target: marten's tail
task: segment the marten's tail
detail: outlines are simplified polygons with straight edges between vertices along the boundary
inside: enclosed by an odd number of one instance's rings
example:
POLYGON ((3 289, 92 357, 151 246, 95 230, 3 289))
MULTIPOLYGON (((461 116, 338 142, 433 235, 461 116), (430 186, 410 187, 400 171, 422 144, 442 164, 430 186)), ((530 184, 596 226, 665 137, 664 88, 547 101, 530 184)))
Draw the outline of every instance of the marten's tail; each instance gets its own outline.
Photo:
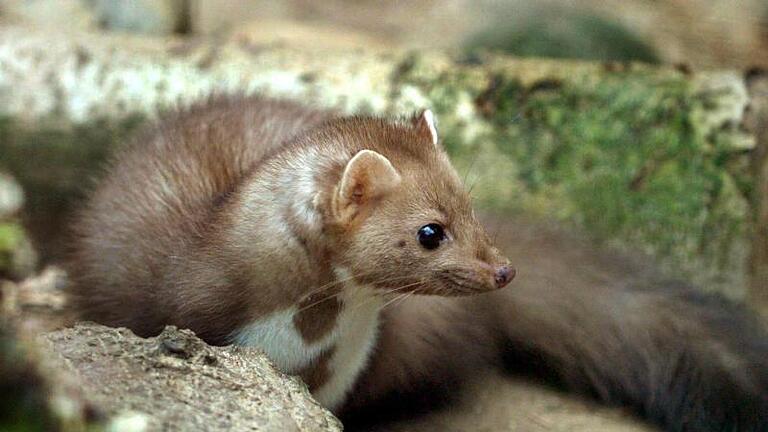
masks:
POLYGON ((656 283, 654 288, 601 283, 597 280, 566 285, 557 280, 531 278, 518 280, 513 288, 470 299, 418 298, 386 312, 378 348, 341 417, 351 426, 386 420, 394 413, 412 413, 456 394, 463 379, 490 364, 503 366, 512 372, 530 373, 568 390, 591 396, 607 404, 628 407, 668 431, 768 431, 768 336, 746 312, 725 302, 684 287, 656 283))
POLYGON ((563 388, 592 396, 607 404, 631 407, 639 415, 670 431, 768 431, 768 334, 748 312, 717 297, 705 295, 688 287, 658 281, 654 272, 614 254, 605 254, 559 232, 496 220, 501 243, 520 272, 511 285, 503 290, 470 298, 414 297, 385 311, 377 349, 349 402, 345 417, 365 423, 402 408, 406 412, 455 395, 463 379, 490 364, 512 371, 533 374, 563 388))
POLYGON ((567 389, 590 395, 605 403, 628 406, 645 418, 670 431, 768 431, 768 335, 746 312, 718 298, 707 296, 685 287, 659 283, 642 286, 608 286, 572 287, 540 281, 534 284, 523 284, 505 294, 507 301, 495 301, 496 322, 504 337, 503 350, 506 366, 512 370, 521 370, 539 375, 567 389))

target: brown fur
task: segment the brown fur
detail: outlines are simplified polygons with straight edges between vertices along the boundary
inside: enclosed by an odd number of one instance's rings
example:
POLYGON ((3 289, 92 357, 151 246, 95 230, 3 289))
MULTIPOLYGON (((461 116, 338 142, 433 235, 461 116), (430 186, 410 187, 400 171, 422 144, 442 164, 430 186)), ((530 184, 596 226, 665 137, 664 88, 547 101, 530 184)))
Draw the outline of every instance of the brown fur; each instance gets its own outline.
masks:
MULTIPOLYGON (((342 412, 349 422, 375 419, 391 412, 380 407, 407 403, 409 409, 453 394, 465 377, 484 367, 502 366, 541 373, 568 388, 593 395, 607 402, 625 404, 669 430, 768 430, 768 338, 740 311, 701 296, 686 288, 650 287, 650 279, 605 286, 598 277, 583 286, 522 281, 514 288, 467 298, 452 297, 496 290, 495 271, 508 261, 494 248, 473 213, 468 196, 442 148, 434 143, 422 116, 396 121, 370 117, 342 117, 289 103, 257 98, 214 98, 180 113, 168 116, 116 157, 105 179, 80 216, 69 270, 74 282, 70 292, 82 317, 115 326, 127 326, 143 336, 159 332, 166 323, 191 328, 209 343, 230 343, 233 332, 255 319, 293 305, 305 305, 294 321, 306 341, 317 340, 331 329, 340 310, 337 302, 308 303, 308 299, 333 295, 341 282, 333 270, 344 267, 358 284, 372 285, 385 294, 406 288, 414 293, 440 295, 415 297, 385 310, 375 351, 342 412), (421 225, 437 222, 445 226, 450 240, 434 252, 420 248, 415 233, 421 225), (309 174, 318 192, 307 202, 300 179, 309 174), (377 153, 360 158, 358 167, 351 162, 363 149, 377 153), (318 212, 319 222, 303 212, 309 206, 318 212)), ((328 380, 330 349, 300 374, 316 388, 328 380)), ((578 264, 566 270, 580 272, 578 264)))
POLYGON ((307 385, 310 391, 315 391, 329 380, 331 372, 328 364, 334 353, 334 347, 331 347, 320 355, 317 360, 308 367, 298 373, 298 374, 307 385))
POLYGON ((295 315, 293 320, 294 324, 306 342, 311 343, 316 342, 334 328, 339 313, 344 304, 338 299, 338 290, 331 290, 328 292, 324 292, 318 295, 311 295, 299 303, 299 312, 295 315))
MULTIPOLYGON (((291 278, 291 261, 275 262, 275 275, 250 275, 243 259, 219 255, 217 230, 233 217, 227 205, 238 198, 238 187, 248 172, 257 168, 256 164, 290 137, 328 118, 329 113, 307 110, 292 104, 272 101, 256 106, 244 99, 216 98, 207 103, 195 106, 183 114, 170 114, 154 128, 141 135, 114 159, 110 174, 96 191, 75 227, 77 241, 72 258, 73 300, 84 318, 116 326, 125 326, 144 336, 158 333, 166 322, 194 329, 211 343, 226 343, 229 333, 256 314, 290 304, 293 297, 280 290, 276 279, 291 278), (257 299, 246 288, 255 277, 262 281, 257 299), (255 136, 260 145, 247 145, 255 136), (121 249, 130 244, 131 251, 121 249), (189 181, 193 175, 200 181, 189 181), (170 190, 162 190, 165 182, 170 190)), ((297 279, 294 283, 298 286, 313 282, 297 279)))
MULTIPOLYGON (((425 221, 440 220, 453 231, 458 248, 445 256, 445 267, 465 266, 465 254, 487 261, 502 261, 473 217, 468 200, 444 153, 425 140, 424 132, 407 123, 400 125, 373 118, 337 119, 303 136, 299 134, 331 118, 331 113, 312 111, 288 103, 257 99, 218 98, 178 115, 168 117, 116 157, 109 174, 79 219, 71 272, 75 281, 72 297, 85 318, 131 328, 141 335, 157 333, 166 322, 193 329, 211 342, 226 343, 228 335, 244 322, 296 302, 328 275, 330 261, 347 266, 363 282, 379 282, 383 288, 420 283, 422 291, 449 291, 444 284, 419 271, 435 269, 430 254, 423 254, 417 243, 397 257, 389 253, 389 243, 380 243, 394 234, 413 243, 414 230, 425 221), (296 226, 280 252, 253 248, 241 222, 243 202, 251 198, 247 189, 275 170, 290 163, 291 155, 308 147, 339 154, 339 160, 329 160, 317 180, 325 192, 319 196, 321 209, 326 209, 327 235, 306 233, 296 226), (359 215, 344 223, 335 216, 333 199, 346 162, 361 149, 373 150, 389 159, 406 178, 397 192, 358 206, 359 215), (405 221, 400 212, 406 202, 424 209, 405 221), (257 262, 270 261, 268 273, 253 274, 257 262), (405 267, 413 268, 413 275, 402 274, 405 267), (425 165, 432 167, 425 172, 417 168, 425 165), (241 256, 246 250, 254 256, 241 256)), ((490 271, 491 266, 449 269, 462 275, 490 271)))

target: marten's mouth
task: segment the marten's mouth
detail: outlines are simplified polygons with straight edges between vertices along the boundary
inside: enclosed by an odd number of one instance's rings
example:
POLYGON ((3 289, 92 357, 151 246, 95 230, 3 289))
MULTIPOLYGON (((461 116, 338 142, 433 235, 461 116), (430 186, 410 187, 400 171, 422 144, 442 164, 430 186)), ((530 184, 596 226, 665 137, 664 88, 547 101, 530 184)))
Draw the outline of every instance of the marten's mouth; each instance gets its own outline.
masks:
POLYGON ((458 297, 474 295, 497 290, 506 287, 516 275, 516 271, 512 266, 504 265, 495 268, 484 264, 479 270, 463 268, 446 269, 436 272, 426 279, 418 280, 401 279, 399 284, 376 284, 378 289, 384 292, 385 296, 409 293, 420 295, 434 295, 448 297, 458 297))
POLYGON ((468 270, 456 271, 445 271, 437 274, 435 284, 431 284, 420 291, 426 294, 431 294, 445 296, 468 296, 496 290, 505 287, 515 276, 516 272, 514 268, 507 266, 503 266, 498 270, 490 275, 485 272, 481 274, 477 272, 468 270))
POLYGON ((507 264, 493 266, 482 262, 478 268, 474 269, 453 269, 439 273, 439 278, 446 284, 451 286, 460 293, 464 293, 471 294, 481 292, 491 291, 502 288, 508 285, 516 275, 516 270, 507 264))
POLYGON ((449 297, 456 297, 469 296, 478 294, 496 289, 490 282, 486 282, 470 279, 462 280, 451 278, 447 276, 442 276, 408 284, 397 287, 379 287, 385 297, 397 296, 398 294, 411 293, 417 295, 423 295, 449 297))
POLYGON ((456 295, 469 295, 494 289, 495 285, 485 280, 480 280, 475 277, 471 277, 458 273, 447 272, 440 275, 441 279, 444 283, 451 291, 455 291, 456 295))

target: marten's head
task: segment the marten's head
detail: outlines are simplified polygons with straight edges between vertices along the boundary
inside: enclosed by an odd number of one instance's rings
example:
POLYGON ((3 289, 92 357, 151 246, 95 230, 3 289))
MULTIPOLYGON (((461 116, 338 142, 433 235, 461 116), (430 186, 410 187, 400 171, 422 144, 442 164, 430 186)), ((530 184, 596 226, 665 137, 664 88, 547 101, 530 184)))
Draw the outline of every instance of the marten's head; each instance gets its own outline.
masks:
POLYGON ((357 117, 334 121, 319 131, 323 142, 334 142, 334 148, 346 148, 345 161, 316 180, 325 185, 315 201, 322 213, 327 232, 335 238, 334 264, 350 273, 357 281, 390 291, 445 295, 468 295, 505 287, 515 275, 515 271, 492 244, 473 212, 469 195, 439 142, 433 114, 427 110, 406 120, 390 121, 377 118, 357 117))

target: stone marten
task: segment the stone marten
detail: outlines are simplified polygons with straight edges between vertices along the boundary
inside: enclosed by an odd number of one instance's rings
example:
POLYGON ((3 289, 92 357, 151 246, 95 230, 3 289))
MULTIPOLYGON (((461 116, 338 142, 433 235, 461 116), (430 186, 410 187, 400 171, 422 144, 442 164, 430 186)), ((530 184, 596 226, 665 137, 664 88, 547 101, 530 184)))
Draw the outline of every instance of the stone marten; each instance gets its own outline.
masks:
POLYGON ((433 114, 428 110, 400 119, 342 115, 289 102, 259 97, 217 96, 166 116, 123 148, 108 167, 105 177, 77 218, 69 268, 71 301, 83 319, 129 328, 142 337, 156 334, 169 324, 191 329, 210 344, 237 344, 261 348, 280 370, 303 377, 315 397, 350 425, 387 417, 387 410, 406 410, 447 401, 469 375, 488 367, 533 370, 571 390, 586 393, 608 403, 624 404, 667 430, 768 430, 768 336, 742 311, 687 289, 600 287, 588 292, 559 288, 515 294, 513 265, 493 245, 474 214, 468 194, 440 144, 433 114))

